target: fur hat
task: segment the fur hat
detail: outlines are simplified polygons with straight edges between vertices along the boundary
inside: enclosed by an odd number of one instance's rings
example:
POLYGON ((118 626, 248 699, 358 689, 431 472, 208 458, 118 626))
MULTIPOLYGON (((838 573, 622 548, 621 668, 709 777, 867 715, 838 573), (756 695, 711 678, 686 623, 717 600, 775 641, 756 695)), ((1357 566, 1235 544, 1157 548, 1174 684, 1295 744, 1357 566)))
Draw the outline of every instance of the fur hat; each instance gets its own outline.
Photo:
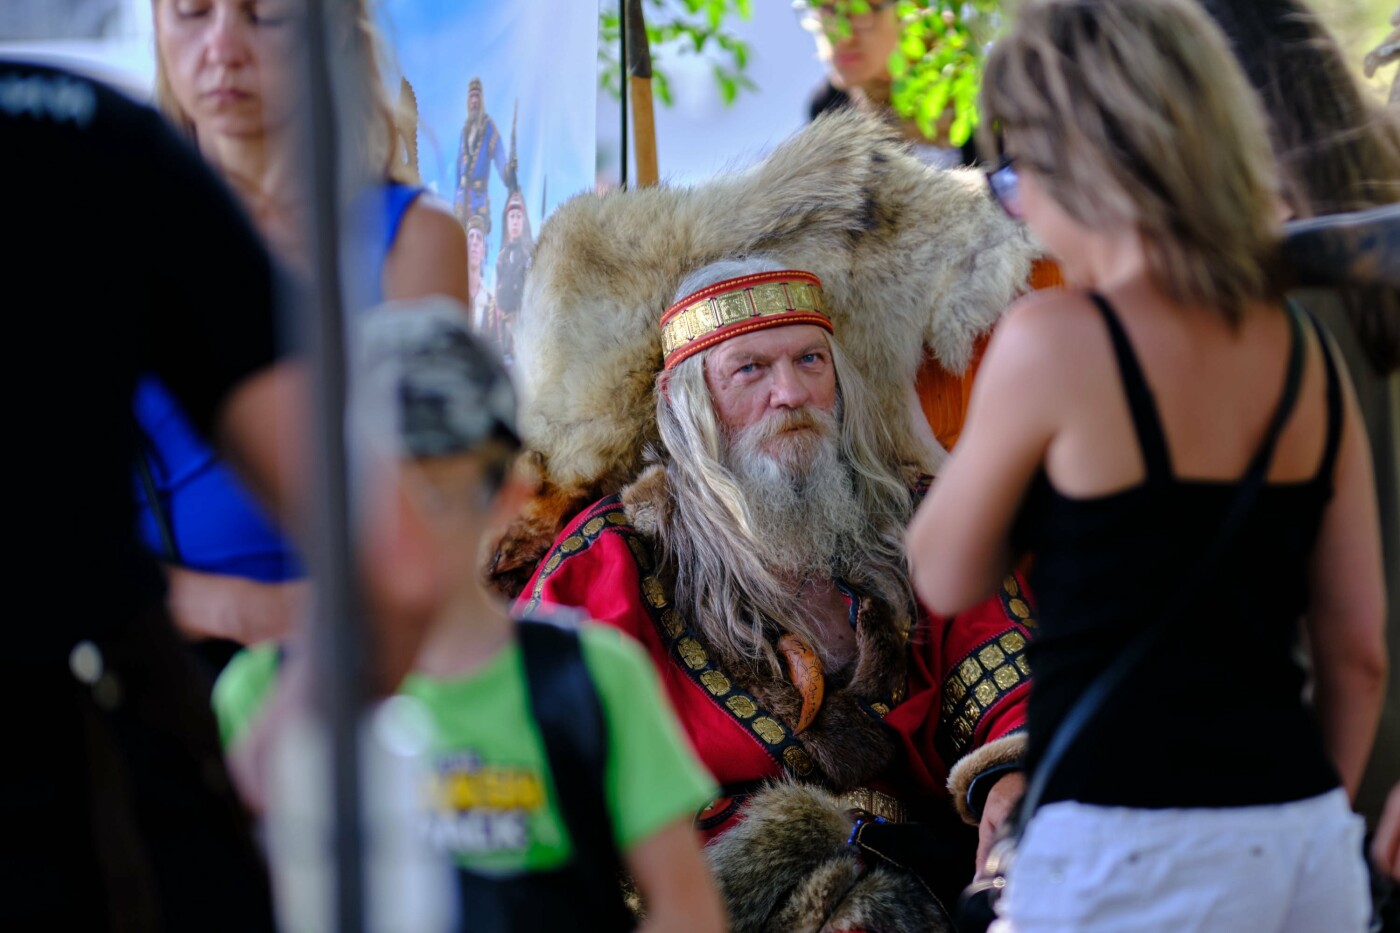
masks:
POLYGON ((926 351, 952 372, 963 372, 979 339, 1026 284, 1036 248, 1023 228, 1007 218, 988 196, 980 172, 934 170, 920 163, 883 122, 845 111, 823 116, 751 169, 689 188, 659 187, 576 197, 555 211, 540 231, 515 336, 518 375, 523 398, 521 426, 542 491, 502 542, 491 567, 497 587, 517 593, 566 521, 592 500, 617 491, 641 471, 645 447, 656 440, 654 382, 663 362, 659 320, 686 274, 710 262, 761 252, 820 277, 838 341, 871 385, 893 434, 894 458, 919 465, 926 453, 909 425, 908 394, 926 351))

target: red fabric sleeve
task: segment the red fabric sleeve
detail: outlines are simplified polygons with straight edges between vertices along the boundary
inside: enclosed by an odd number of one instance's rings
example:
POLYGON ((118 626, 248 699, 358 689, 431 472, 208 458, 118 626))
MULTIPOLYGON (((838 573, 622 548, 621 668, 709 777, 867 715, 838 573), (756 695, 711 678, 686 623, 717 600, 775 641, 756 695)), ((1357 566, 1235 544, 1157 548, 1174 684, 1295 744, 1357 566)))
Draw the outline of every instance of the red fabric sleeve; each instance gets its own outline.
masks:
POLYGON ((1025 726, 1030 680, 1025 651, 1035 623, 1021 576, 1010 576, 996 595, 969 610, 947 617, 926 613, 914 635, 910 660, 910 687, 908 699, 890 712, 886 720, 901 736, 915 781, 929 792, 944 793, 949 770, 964 756, 1025 726))
POLYGON ((536 603, 577 607, 597 622, 618 628, 637 640, 651 657, 677 715, 698 757, 721 785, 743 784, 777 775, 778 765, 756 739, 734 721, 690 675, 684 666, 671 654, 647 604, 650 598, 669 598, 652 579, 645 582, 634 548, 644 545, 633 529, 607 516, 621 517, 620 509, 607 510, 600 505, 586 510, 566 528, 523 592, 517 607, 527 613, 536 603))

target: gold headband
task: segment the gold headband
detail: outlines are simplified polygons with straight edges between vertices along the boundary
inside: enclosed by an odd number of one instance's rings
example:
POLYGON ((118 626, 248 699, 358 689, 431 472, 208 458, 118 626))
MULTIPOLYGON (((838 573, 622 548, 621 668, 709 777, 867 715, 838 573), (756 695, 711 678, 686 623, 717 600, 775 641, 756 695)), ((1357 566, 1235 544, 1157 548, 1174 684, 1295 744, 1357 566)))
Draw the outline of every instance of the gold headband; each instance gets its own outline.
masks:
POLYGON ((718 282, 682 299, 667 310, 661 318, 664 366, 668 370, 690 356, 741 334, 767 328, 800 324, 812 324, 833 332, 819 278, 808 271, 786 270, 753 274, 718 282))

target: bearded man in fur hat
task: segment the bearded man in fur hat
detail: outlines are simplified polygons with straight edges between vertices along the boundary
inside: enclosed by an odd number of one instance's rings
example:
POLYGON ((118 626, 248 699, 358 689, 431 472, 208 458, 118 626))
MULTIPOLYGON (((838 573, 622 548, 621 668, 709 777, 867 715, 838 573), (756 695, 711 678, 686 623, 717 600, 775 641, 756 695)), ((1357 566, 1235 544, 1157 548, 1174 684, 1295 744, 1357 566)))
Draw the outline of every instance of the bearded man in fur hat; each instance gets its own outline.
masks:
POLYGON ((844 353, 816 276, 761 258, 713 263, 688 276, 661 321, 664 368, 654 383, 659 441, 650 451, 651 466, 622 491, 586 509, 566 527, 525 588, 523 602, 572 605, 636 638, 649 650, 694 747, 726 791, 698 819, 736 930, 951 930, 942 907, 972 875, 978 835, 956 821, 948 797, 986 842, 1020 791, 1019 760, 1029 673, 1024 655, 1032 619, 1018 579, 1008 578, 999 597, 957 618, 935 618, 919 610, 910 587, 902 534, 919 495, 890 456, 889 427, 866 380, 844 353), (903 846, 921 860, 955 852, 930 871, 913 872, 891 846, 903 846), (933 830, 911 845, 887 827, 914 819, 933 830))

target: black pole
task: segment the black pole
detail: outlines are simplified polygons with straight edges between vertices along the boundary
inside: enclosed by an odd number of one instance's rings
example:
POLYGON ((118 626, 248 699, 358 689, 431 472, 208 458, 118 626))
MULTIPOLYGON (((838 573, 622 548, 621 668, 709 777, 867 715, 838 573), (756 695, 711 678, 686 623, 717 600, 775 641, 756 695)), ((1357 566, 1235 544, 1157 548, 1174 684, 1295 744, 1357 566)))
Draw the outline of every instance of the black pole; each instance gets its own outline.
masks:
POLYGON ((618 0, 618 7, 620 26, 620 96, 621 106, 620 159, 620 186, 624 191, 628 186, 628 154, 629 148, 628 131, 629 127, 628 100, 628 77, 629 73, 628 60, 628 20, 625 9, 625 0, 618 0))
POLYGON ((350 0, 306 0, 306 62, 308 95, 309 163, 302 168, 312 199, 310 239, 314 264, 314 312, 306 323, 313 370, 314 481, 309 484, 314 521, 310 551, 317 594, 312 636, 312 681, 319 722, 329 728, 335 889, 333 929, 348 933, 361 933, 365 927, 358 724, 364 704, 362 625, 353 573, 351 531, 348 519, 348 469, 345 431, 346 381, 344 319, 339 256, 340 207, 338 134, 335 89, 327 47, 328 26, 345 18, 340 9, 350 0))

